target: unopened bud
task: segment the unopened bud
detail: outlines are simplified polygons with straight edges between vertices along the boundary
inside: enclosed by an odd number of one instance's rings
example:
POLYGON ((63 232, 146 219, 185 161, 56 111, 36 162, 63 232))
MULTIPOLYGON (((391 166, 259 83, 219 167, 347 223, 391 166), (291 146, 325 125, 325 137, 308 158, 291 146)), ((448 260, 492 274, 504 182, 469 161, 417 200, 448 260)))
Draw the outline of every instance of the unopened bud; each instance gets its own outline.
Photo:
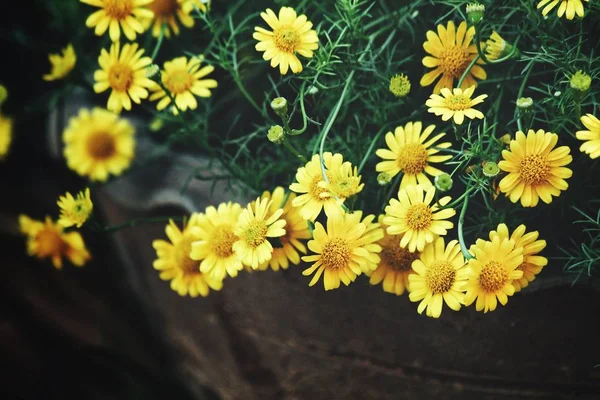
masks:
POLYGON ((152 132, 156 132, 160 130, 164 125, 164 121, 160 118, 156 117, 157 118, 152 119, 150 123, 149 124, 149 128, 152 132))
POLYGON ((271 107, 275 113, 281 117, 283 117, 287 116, 288 108, 288 103, 285 97, 278 97, 271 101, 271 107))
POLYGON ((390 175, 388 173, 382 172, 383 173, 379 173, 377 177, 377 181, 380 186, 384 186, 388 185, 391 181, 392 179, 390 175))
POLYGON ((157 76, 160 72, 160 68, 155 64, 151 64, 145 69, 146 77, 150 79, 151 79, 157 76))
POLYGON ((592 81, 591 76, 584 72, 580 70, 571 76, 570 81, 570 86, 576 91, 582 94, 586 92, 590 89, 592 81))
POLYGON ((482 169, 484 176, 489 177, 494 177, 498 175, 500 171, 499 167, 497 163, 490 161, 486 161, 488 162, 485 162, 482 169))
POLYGON ((485 6, 479 3, 469 3, 466 7, 467 16, 470 22, 475 25, 479 24, 479 22, 483 19, 485 12, 485 6))
POLYGON ((319 90, 316 86, 312 85, 307 89, 307 94, 312 95, 318 94, 319 90))
POLYGON ((516 104, 518 109, 522 112, 527 112, 531 111, 531 109, 534 103, 532 98, 530 97, 522 97, 518 99, 517 98, 516 104))
POLYGON ((508 134, 504 134, 500 139, 501 142, 507 145, 510 144, 511 140, 511 135, 507 133, 508 134))
POLYGON ((390 79, 389 88, 390 92, 397 97, 406 97, 409 93, 411 88, 411 84, 409 79, 406 75, 402 74, 396 74, 390 79))
POLYGON ((434 182, 436 189, 442 192, 450 191, 453 185, 453 181, 451 177, 448 173, 443 173, 439 175, 438 175, 434 178, 434 182))
POLYGON ((285 139, 285 133, 283 128, 279 125, 273 125, 268 131, 268 132, 267 136, 270 141, 274 143, 279 144, 283 143, 285 139))

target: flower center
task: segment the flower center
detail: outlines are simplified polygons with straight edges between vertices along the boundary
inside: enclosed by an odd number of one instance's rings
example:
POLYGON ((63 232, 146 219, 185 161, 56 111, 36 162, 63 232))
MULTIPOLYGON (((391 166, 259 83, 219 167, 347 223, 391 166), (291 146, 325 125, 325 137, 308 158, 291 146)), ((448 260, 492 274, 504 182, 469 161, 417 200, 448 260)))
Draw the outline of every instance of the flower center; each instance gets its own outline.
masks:
MULTIPOLYGON (((313 199, 319 202, 323 202, 327 201, 328 197, 321 197, 321 194, 329 192, 328 190, 319 186, 319 182, 323 181, 323 176, 320 174, 314 176, 310 184, 309 189, 310 194, 313 199)), ((330 174, 326 171, 327 178, 331 185, 335 184, 333 183, 330 174)))
POLYGON ((211 241, 212 248, 214 253, 220 258, 227 258, 233 254, 232 244, 238 239, 230 225, 221 225, 216 228, 213 234, 211 241))
POLYGON ((425 279, 426 284, 430 291, 435 294, 448 292, 451 288, 455 280, 456 273, 451 263, 444 261, 435 261, 426 272, 425 279))
POLYGON ((550 166, 546 157, 537 154, 525 156, 521 161, 519 167, 519 172, 522 180, 529 185, 536 185, 545 182, 550 170, 550 166))
POLYGON ((353 176, 349 176, 351 177, 346 177, 332 185, 332 190, 338 197, 346 199, 352 196, 357 193, 358 189, 358 179, 353 176))
POLYGON ((164 79, 164 83, 167 88, 171 93, 176 94, 180 94, 188 90, 192 86, 193 80, 191 75, 185 70, 178 70, 171 73, 164 79))
POLYGON ((479 284, 483 290, 489 293, 495 292, 501 289, 506 283, 508 281, 509 275, 505 268, 503 264, 496 261, 491 261, 483 266, 481 273, 479 277, 479 284))
POLYGON ((431 224, 433 220, 433 214, 431 210, 427 205, 423 204, 414 204, 409 207, 406 214, 406 225, 413 230, 420 230, 428 228, 431 224))
POLYGON ((93 158, 97 160, 104 160, 114 155, 116 151, 115 141, 113 136, 105 132, 98 132, 91 135, 87 140, 87 148, 89 155, 93 158))
POLYGON ((464 95, 453 95, 450 97, 445 99, 445 104, 450 110, 455 111, 460 111, 469 109, 471 106, 471 99, 464 95))
POLYGON ((244 232, 243 235, 244 240, 249 247, 256 248, 262 244, 266 241, 266 236, 268 228, 264 221, 259 221, 255 220, 250 223, 244 232))
POLYGON ((113 90, 125 92, 129 89, 133 82, 133 71, 129 65, 117 63, 110 67, 108 74, 108 78, 109 84, 113 90))
POLYGON ((66 245, 56 230, 46 228, 37 234, 36 238, 37 244, 37 252, 40 257, 44 257, 61 254, 66 245))
POLYGON ((179 268, 187 275, 200 273, 199 270, 199 261, 192 260, 190 257, 190 253, 192 248, 192 243, 198 239, 188 236, 184 235, 175 247, 175 257, 178 268, 179 268))
POLYGON ((274 31, 273 35, 275 46, 281 51, 288 53, 294 53, 300 43, 300 38, 296 30, 291 26, 282 26, 274 31))
POLYGON ((419 144, 407 144, 401 148, 397 157, 397 164, 401 171, 402 171, 406 174, 415 175, 423 172, 427 162, 427 151, 423 145, 419 144))
POLYGON ((446 49, 442 54, 440 58, 441 62, 440 67, 442 70, 444 75, 448 75, 456 78, 460 78, 462 74, 468 66, 470 61, 469 56, 465 48, 460 46, 453 46, 446 49))
POLYGON ((150 9, 154 12, 156 18, 167 17, 172 15, 176 12, 179 7, 177 0, 154 0, 154 2, 149 5, 150 9))
POLYGON ((407 249, 400 247, 398 241, 390 241, 387 245, 383 246, 382 250, 380 254, 382 261, 388 265, 395 270, 403 272, 410 271, 412 262, 418 258, 418 253, 412 253, 407 249))
POLYGON ((335 238, 331 238, 323 248, 321 256, 321 261, 325 268, 335 270, 347 267, 351 257, 351 252, 349 244, 345 239, 337 237, 335 238))
POLYGON ((120 20, 124 19, 132 13, 134 4, 132 0, 104 0, 104 11, 111 19, 115 19, 120 20))

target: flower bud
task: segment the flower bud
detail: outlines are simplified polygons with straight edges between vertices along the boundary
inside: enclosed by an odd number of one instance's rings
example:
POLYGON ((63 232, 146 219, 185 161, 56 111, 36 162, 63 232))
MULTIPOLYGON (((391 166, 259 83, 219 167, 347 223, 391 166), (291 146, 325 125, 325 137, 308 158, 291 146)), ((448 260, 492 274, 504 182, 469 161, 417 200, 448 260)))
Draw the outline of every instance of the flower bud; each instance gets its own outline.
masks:
POLYGON ((483 165, 482 171, 485 177, 494 177, 498 175, 500 171, 499 167, 497 163, 490 161, 486 161, 483 165))
POLYGON ((390 92, 399 98, 407 96, 409 94, 411 87, 410 81, 406 75, 402 74, 396 74, 390 79, 389 88, 390 92))
POLYGON ((275 113, 281 117, 283 117, 287 116, 288 108, 288 104, 286 98, 282 97, 278 97, 274 99, 273 99, 271 103, 271 107, 275 113))
POLYGON ((8 92, 5 86, 4 86, 0 84, 0 107, 5 102, 8 97, 8 92))
POLYGON ((307 89, 307 94, 312 95, 318 94, 319 90, 316 86, 312 85, 307 89))
POLYGON ((506 133, 500 139, 501 142, 507 145, 509 145, 512 139, 510 134, 506 133))
POLYGON ((571 88, 580 93, 583 94, 590 89, 592 80, 591 76, 584 72, 580 70, 571 76, 570 80, 570 84, 571 88))
POLYGON ((388 185, 391 181, 392 179, 390 175, 384 172, 380 172, 377 177, 377 181, 380 186, 384 186, 388 185))
POLYGON ((444 192, 448 191, 452 188, 453 184, 453 181, 451 177, 448 173, 443 173, 439 175, 438 175, 434 178, 434 182, 436 189, 442 192, 444 192))
POLYGON ((482 19, 483 19, 485 12, 485 6, 479 3, 471 3, 467 4, 466 9, 468 19, 471 23, 475 25, 479 24, 482 19))
POLYGON ((152 119, 148 126, 149 128, 152 132, 156 132, 160 130, 164 126, 164 122, 161 118, 157 117, 153 118, 155 119, 152 119))
POLYGON ((279 125, 273 125, 268 131, 268 132, 267 136, 270 141, 276 144, 280 144, 284 142, 285 140, 285 133, 283 128, 279 125))
POLYGON ((534 103, 532 98, 530 97, 522 97, 518 99, 517 98, 516 104, 518 109, 522 112, 530 112, 534 103))
POLYGON ((146 67, 145 71, 146 75, 147 78, 152 79, 156 77, 160 72, 160 68, 155 64, 150 64, 150 65, 146 67))

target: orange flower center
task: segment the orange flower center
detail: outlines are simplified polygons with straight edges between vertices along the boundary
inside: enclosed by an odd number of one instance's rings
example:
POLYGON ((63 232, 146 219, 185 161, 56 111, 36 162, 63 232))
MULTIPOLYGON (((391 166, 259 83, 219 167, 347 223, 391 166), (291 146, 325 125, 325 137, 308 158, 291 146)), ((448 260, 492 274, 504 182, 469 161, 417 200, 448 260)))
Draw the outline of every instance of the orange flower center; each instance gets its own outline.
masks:
POLYGON ((116 152, 116 146, 115 141, 113 136, 105 132, 98 132, 91 135, 87 140, 87 148, 89 155, 93 158, 97 160, 104 160, 113 156, 116 152))
POLYGON ((468 66, 471 60, 465 47, 459 46, 452 46, 445 49, 440 58, 440 67, 445 75, 451 76, 459 79, 468 66))
POLYGON ((330 239, 323 248, 321 256, 322 265, 327 269, 336 270, 347 267, 351 258, 351 251, 349 243, 343 238, 336 237, 330 239))
POLYGON ((104 0, 104 11, 111 19, 122 20, 124 19, 132 13, 134 7, 133 0, 104 0))
POLYGON ((406 214, 406 223, 409 228, 413 230, 420 230, 428 228, 431 224, 433 220, 433 214, 431 210, 427 205, 423 204, 414 204, 409 207, 406 214))
POLYGON ((383 246, 380 254, 382 261, 395 270, 403 272, 410 271, 412 262, 418 258, 418 253, 412 253, 405 248, 400 247, 397 240, 392 240, 387 245, 383 246))
POLYGON ((166 76, 163 82, 169 91, 174 95, 183 93, 188 90, 189 90, 193 83, 193 79, 192 75, 187 72, 188 71, 183 69, 172 72, 166 76))
POLYGON ((294 53, 299 45, 300 43, 300 37, 296 29, 293 28, 293 26, 283 26, 273 31, 273 38, 275 45, 280 51, 288 53, 294 53))
POLYGON ((519 165, 519 171, 521 179, 528 185, 536 185, 545 182, 550 172, 550 166, 546 157, 538 154, 524 156, 519 165))
POLYGON ((46 228, 39 232, 36 237, 37 247, 37 254, 41 257, 45 257, 59 255, 65 250, 66 244, 63 240, 60 235, 55 229, 50 229, 46 228))
POLYGON ((455 281, 456 272, 452 264, 446 261, 434 261, 429 267, 425 275, 425 283, 430 291, 435 294, 448 292, 455 281))
POLYGON ((175 12, 179 9, 179 5, 177 0, 154 0, 154 2, 149 5, 150 9, 154 12, 156 18, 162 18, 170 16, 175 14, 175 12))
POLYGON ((213 233, 211 240, 211 243, 213 251, 219 258, 226 258, 230 257, 233 253, 232 245, 238 239, 230 225, 222 225, 217 227, 213 233))
POLYGON ((445 99, 444 103, 447 108, 453 111, 462 111, 471 108, 471 99, 464 95, 453 95, 450 97, 445 99))
POLYGON ((427 151, 422 144, 409 143, 402 147, 399 151, 397 158, 397 164, 400 170, 409 175, 415 175, 422 173, 427 164, 427 151))
MULTIPOLYGON (((323 202, 327 201, 328 197, 321 197, 322 194, 328 192, 328 190, 319 186, 319 182, 324 180, 322 175, 319 174, 314 176, 310 184, 309 189, 310 194, 313 199, 319 202, 323 202)), ((332 181, 331 176, 328 171, 326 172, 327 178, 331 185, 335 184, 332 181)))
POLYGON ((481 273, 479 277, 479 285, 484 291, 489 293, 493 293, 503 288, 503 287, 508 281, 509 275, 505 268, 503 264, 496 261, 491 261, 483 266, 481 273))
POLYGON ((199 274, 199 261, 192 260, 190 257, 190 253, 192 248, 192 242, 196 241, 195 237, 186 236, 184 235, 175 247, 175 257, 178 268, 182 270, 186 275, 195 274, 199 274))
POLYGON ((134 76, 132 68, 126 64, 122 64, 117 62, 117 63, 111 66, 108 73, 108 78, 109 84, 113 90, 122 92, 126 92, 132 85, 134 76))
POLYGON ((243 233, 243 238, 247 245, 252 248, 256 248, 262 244, 267 240, 267 235, 268 228, 265 222, 261 220, 254 220, 248 225, 243 233))

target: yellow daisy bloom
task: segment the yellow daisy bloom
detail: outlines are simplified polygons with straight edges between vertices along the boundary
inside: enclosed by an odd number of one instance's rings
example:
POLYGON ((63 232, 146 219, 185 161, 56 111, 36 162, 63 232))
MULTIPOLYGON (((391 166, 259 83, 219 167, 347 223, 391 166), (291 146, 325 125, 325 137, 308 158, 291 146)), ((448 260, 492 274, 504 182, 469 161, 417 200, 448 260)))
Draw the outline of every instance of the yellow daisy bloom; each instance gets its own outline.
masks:
POLYGON ((144 19, 142 22, 145 30, 152 26, 152 34, 155 38, 160 36, 163 25, 165 26, 165 37, 171 38, 171 30, 175 35, 179 35, 180 29, 177 20, 185 27, 190 28, 194 27, 194 19, 191 13, 195 10, 194 6, 202 12, 206 12, 208 8, 199 0, 154 0, 147 6, 154 14, 154 19, 144 19))
POLYGON ((455 87, 452 91, 446 87, 441 89, 441 96, 437 94, 432 94, 425 104, 429 107, 428 112, 433 113, 437 116, 441 116, 443 121, 447 121, 453 117, 455 123, 459 125, 463 123, 465 116, 470 119, 483 119, 483 113, 473 108, 476 105, 482 103, 488 94, 483 94, 471 99, 475 89, 475 85, 463 90, 455 87))
POLYGON ((537 4, 537 9, 544 7, 541 13, 545 16, 553 9, 559 4, 557 14, 559 18, 566 14, 566 18, 569 20, 573 20, 576 14, 580 17, 584 17, 584 12, 583 1, 587 2, 590 0, 542 0, 537 4))
POLYGON ((93 204, 90 195, 90 191, 87 187, 84 192, 82 191, 77 194, 75 199, 69 191, 64 196, 60 196, 57 204, 60 209, 60 216, 58 223, 64 227, 70 227, 74 225, 79 228, 87 221, 93 210, 93 204))
POLYGON ((306 220, 314 221, 324 208, 326 216, 338 211, 342 203, 348 198, 363 190, 364 184, 360 184, 361 177, 357 175, 357 169, 348 161, 344 162, 341 153, 333 154, 329 152, 324 152, 323 157, 328 183, 323 178, 321 166, 321 160, 319 154, 315 154, 309 162, 303 167, 299 168, 296 174, 296 181, 289 186, 290 190, 299 194, 292 202, 293 207, 299 207, 301 216, 306 220))
POLYGON ((500 169, 509 173, 499 183, 500 190, 508 196, 514 204, 520 199, 522 207, 533 207, 537 205, 540 198, 546 203, 550 203, 553 196, 559 196, 561 190, 565 190, 569 187, 565 179, 572 176, 572 171, 566 167, 572 160, 569 147, 563 146, 554 149, 558 140, 558 135, 554 133, 529 130, 526 137, 523 132, 517 131, 515 139, 510 142, 510 150, 503 150, 502 154, 503 160, 498 164, 500 169))
POLYGON ((63 48, 62 54, 49 54, 49 60, 51 64, 51 72, 42 76, 45 81, 52 81, 62 79, 67 76, 74 67, 76 63, 76 55, 72 44, 69 44, 64 50, 63 48))
POLYGON ((476 244, 471 246, 470 251, 475 257, 468 261, 468 266, 471 270, 469 280, 466 287, 466 294, 463 302, 467 307, 477 300, 475 310, 487 312, 496 310, 498 300, 502 305, 506 305, 509 296, 513 295, 515 291, 513 281, 521 279, 524 271, 517 269, 523 262, 523 247, 515 248, 515 242, 506 238, 502 239, 495 235, 491 241, 477 240, 476 244))
POLYGON ((497 60, 507 55, 510 50, 512 46, 507 43, 496 31, 493 31, 489 38, 486 42, 486 46, 485 50, 486 54, 486 58, 491 61, 497 60))
POLYGON ((184 296, 188 295, 192 297, 200 296, 205 297, 209 294, 210 289, 216 290, 220 290, 223 284, 221 279, 213 279, 200 271, 200 262, 190 258, 190 253, 192 249, 192 244, 200 239, 198 231, 192 228, 198 227, 198 214, 192 214, 184 229, 180 230, 175 223, 171 220, 165 229, 169 241, 161 240, 154 240, 152 244, 157 254, 157 258, 153 263, 153 267, 160 272, 159 277, 165 281, 170 281, 171 289, 177 292, 180 296, 184 296))
POLYGON ((153 15, 152 11, 144 7, 154 0, 79 0, 83 3, 100 8, 89 16, 86 21, 86 26, 90 28, 95 27, 95 34, 99 36, 103 35, 108 28, 110 37, 113 42, 119 41, 121 29, 128 40, 135 40, 137 34, 141 34, 144 30, 141 20, 146 19, 151 19, 153 15))
MULTIPOLYGON (((420 257, 418 252, 411 252, 407 249, 399 246, 402 235, 389 235, 384 230, 384 236, 378 243, 382 249, 380 253, 380 261, 376 270, 371 273, 369 284, 376 285, 382 282, 384 292, 389 293, 393 293, 399 296, 403 294, 408 286, 408 277, 415 272, 411 266, 412 262, 420 257)), ((379 215, 379 223, 383 224, 383 215, 379 215)))
POLYGON ((110 53, 103 48, 98 60, 101 69, 94 72, 94 78, 96 82, 94 85, 94 92, 99 93, 112 89, 108 102, 107 108, 112 111, 119 113, 122 109, 131 110, 131 101, 140 104, 141 100, 148 97, 148 93, 147 88, 153 87, 156 84, 147 78, 145 68, 152 63, 151 57, 142 57, 145 49, 138 49, 138 44, 125 44, 121 51, 119 43, 113 43, 110 49, 110 53))
POLYGON ((389 149, 378 149, 375 154, 384 160, 376 165, 376 172, 385 172, 392 178, 402 171, 403 175, 400 187, 401 189, 418 183, 427 187, 432 186, 432 183, 425 173, 436 177, 444 172, 429 164, 443 162, 452 159, 452 155, 436 155, 440 148, 445 149, 451 146, 450 142, 435 143, 446 134, 441 133, 429 138, 435 129, 435 125, 430 125, 422 132, 422 122, 408 122, 404 127, 397 127, 394 132, 388 132, 384 138, 389 149))
POLYGON ((377 268, 380 259, 378 255, 382 247, 376 242, 383 237, 383 231, 378 224, 371 222, 376 218, 372 215, 367 216, 362 220, 362 211, 357 211, 351 214, 336 211, 327 217, 327 230, 320 222, 316 222, 312 240, 308 241, 308 247, 314 254, 302 257, 303 261, 315 263, 302 272, 305 277, 314 274, 308 286, 315 286, 322 274, 325 291, 340 288, 340 281, 347 286, 352 282, 362 273, 369 273, 377 268))
POLYGON ((27 250, 29 255, 34 256, 40 259, 50 258, 55 268, 61 270, 63 265, 63 257, 67 258, 73 265, 80 267, 92 258, 91 257, 86 247, 82 237, 79 232, 63 232, 63 227, 59 224, 53 222, 51 218, 47 216, 44 222, 35 220, 25 215, 19 215, 20 232, 27 236, 27 250))
POLYGON ((238 239, 233 245, 233 249, 242 263, 255 269, 258 269, 259 265, 271 259, 273 252, 273 248, 268 238, 280 238, 286 234, 285 228, 286 220, 280 218, 284 209, 278 208, 273 212, 271 212, 271 204, 272 200, 258 198, 255 202, 249 204, 247 208, 242 211, 238 219, 237 225, 234 231, 238 239))
POLYGON ((417 310, 420 315, 426 309, 426 315, 435 318, 439 318, 441 314, 443 303, 447 304, 452 310, 459 311, 464 300, 466 286, 469 276, 469 272, 457 240, 451 240, 446 247, 444 239, 440 237, 434 242, 426 246, 419 258, 411 264, 415 273, 409 275, 409 299, 413 302, 421 301, 417 310))
MULTIPOLYGON (((217 88, 217 81, 213 79, 201 79, 214 71, 214 67, 209 65, 200 68, 202 62, 197 59, 193 58, 180 57, 164 63, 164 68, 161 75, 161 81, 174 98, 177 107, 172 107, 172 112, 177 115, 178 109, 185 112, 188 108, 193 110, 197 108, 198 104, 194 95, 201 97, 207 98, 211 96, 211 92, 209 89, 217 88)), ((150 89, 154 92, 150 97, 150 101, 160 100, 157 105, 157 110, 162 110, 171 104, 171 99, 160 85, 154 83, 150 89)))
POLYGON ((135 132, 134 128, 127 120, 121 119, 115 114, 99 108, 95 108, 91 111, 83 109, 78 116, 71 118, 68 125, 63 134, 63 140, 65 144, 64 153, 68 167, 80 175, 85 176, 94 181, 106 181, 110 173, 117 176, 128 168, 134 156, 135 141, 134 136, 135 132))
POLYGON ((272 270, 287 269, 290 263, 297 265, 300 263, 300 253, 306 254, 306 247, 303 241, 311 238, 307 223, 301 215, 299 208, 293 207, 292 203, 296 195, 290 192, 287 198, 283 187, 278 187, 271 193, 266 190, 260 198, 270 200, 271 204, 269 212, 274 213, 280 208, 284 210, 280 218, 286 221, 285 228, 285 235, 279 238, 280 246, 275 245, 271 259, 259 266, 259 270, 265 270, 270 266, 272 270))
POLYGON ((523 261, 516 269, 523 271, 523 276, 519 279, 514 280, 512 283, 516 292, 529 285, 529 282, 533 281, 536 275, 540 273, 543 267, 547 265, 548 259, 538 255, 546 246, 546 240, 537 240, 540 232, 536 231, 525 233, 526 229, 525 225, 521 225, 516 228, 510 236, 507 226, 504 224, 500 224, 496 231, 491 231, 489 236, 492 241, 494 237, 498 237, 502 240, 507 238, 513 241, 516 248, 522 248, 523 261))
POLYGON ((278 18, 273 10, 269 9, 261 13, 261 17, 273 30, 272 32, 260 27, 256 27, 253 36, 258 42, 255 47, 257 51, 264 52, 263 57, 264 60, 271 60, 271 67, 279 67, 281 75, 287 74, 289 68, 294 73, 298 73, 302 71, 303 67, 296 53, 308 58, 312 58, 314 50, 318 49, 318 41, 317 32, 312 29, 313 24, 307 20, 305 15, 298 16, 293 8, 287 7, 281 7, 278 18))
POLYGON ((456 211, 451 208, 439 209, 449 203, 451 198, 447 195, 432 205, 436 190, 434 186, 425 189, 421 184, 400 189, 398 193, 398 199, 391 199, 389 204, 385 209, 385 215, 382 222, 388 226, 387 233, 391 235, 403 235, 399 246, 407 248, 412 252, 424 250, 426 244, 433 242, 437 235, 446 235, 448 230, 453 228, 453 223, 447 220, 455 215, 456 211))
MULTIPOLYGON (((581 117, 581 121, 588 130, 581 130, 575 133, 578 140, 586 141, 580 146, 580 151, 581 151, 589 155, 592 160, 600 156, 600 120, 591 114, 587 114, 581 117)), ((0 158, 2 152, 0 147, 0 158)))
POLYGON ((0 161, 4 159, 4 158, 8 153, 12 140, 12 119, 4 117, 0 112, 0 161))
MULTIPOLYGON (((424 50, 431 55, 423 58, 422 63, 426 67, 435 69, 425 74, 420 81, 421 86, 429 86, 441 76, 434 88, 433 93, 440 93, 442 88, 453 89, 455 80, 459 80, 468 66, 477 55, 476 45, 471 43, 475 34, 475 26, 467 27, 467 23, 462 21, 457 30, 453 21, 449 21, 446 27, 440 24, 437 28, 437 34, 432 31, 427 31, 427 40, 423 45, 424 50)), ((484 64, 484 60, 478 59, 467 75, 460 88, 465 89, 477 84, 475 78, 482 80, 487 78, 486 71, 479 65, 484 64)))
POLYGON ((200 266, 200 271, 209 277, 215 280, 222 280, 228 275, 235 278, 244 267, 233 250, 233 243, 239 239, 234 232, 237 221, 242 210, 241 206, 236 203, 229 202, 220 204, 217 208, 210 206, 206 208, 205 213, 198 214, 197 220, 198 220, 197 226, 192 227, 199 239, 192 243, 190 257, 194 260, 201 261, 200 266))

